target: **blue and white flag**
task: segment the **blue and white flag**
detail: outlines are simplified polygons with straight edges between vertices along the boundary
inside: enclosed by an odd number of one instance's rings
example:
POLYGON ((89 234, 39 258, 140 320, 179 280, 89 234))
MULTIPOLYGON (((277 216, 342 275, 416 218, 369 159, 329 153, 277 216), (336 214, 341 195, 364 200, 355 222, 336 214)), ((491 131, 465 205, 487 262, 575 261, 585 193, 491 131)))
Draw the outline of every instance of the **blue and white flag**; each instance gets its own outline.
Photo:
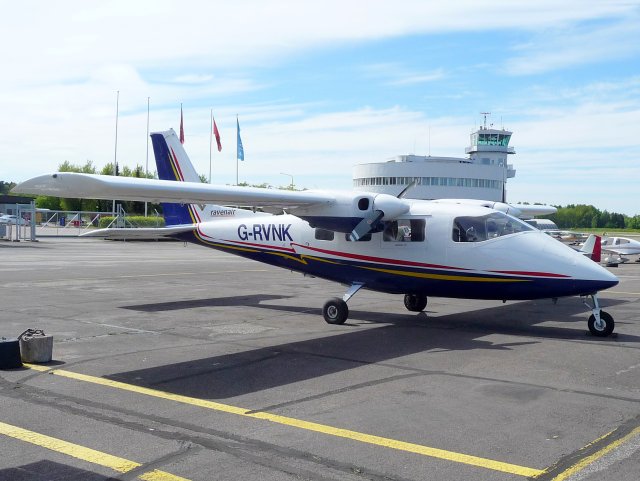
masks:
POLYGON ((237 159, 244 161, 244 153, 243 146, 240 134, 240 131, 239 122, 237 118, 237 159))

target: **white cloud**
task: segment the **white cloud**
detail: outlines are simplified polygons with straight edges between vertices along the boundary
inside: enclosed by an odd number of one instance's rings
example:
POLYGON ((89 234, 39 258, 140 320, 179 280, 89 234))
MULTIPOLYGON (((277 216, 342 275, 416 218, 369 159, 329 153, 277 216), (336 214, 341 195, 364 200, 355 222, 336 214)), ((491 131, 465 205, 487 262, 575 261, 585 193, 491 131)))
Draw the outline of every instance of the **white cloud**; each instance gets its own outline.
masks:
MULTIPOLYGON (((455 118, 445 109, 430 117, 419 107, 394 106, 396 100, 374 99, 354 107, 331 107, 331 92, 291 99, 261 96, 274 80, 261 79, 256 73, 261 67, 285 76, 276 68, 323 49, 357 45, 387 39, 436 33, 465 32, 523 31, 530 44, 519 47, 508 66, 512 74, 542 72, 615 56, 637 54, 637 2, 567 1, 558 6, 556 0, 513 2, 508 0, 431 2, 366 0, 313 2, 240 0, 235 2, 175 1, 116 1, 90 2, 77 0, 54 2, 15 2, 5 8, 0 40, 4 47, 0 94, 2 113, 3 152, 0 162, 0 180, 21 180, 55 169, 64 159, 78 164, 90 159, 100 166, 113 161, 116 91, 120 89, 118 159, 129 166, 146 162, 146 98, 151 96, 151 131, 178 127, 180 102, 184 105, 187 147, 200 173, 208 173, 209 109, 212 105, 223 137, 223 153, 214 152, 214 174, 224 183, 235 182, 235 114, 240 114, 247 161, 240 166, 241 178, 254 182, 289 183, 279 172, 292 173, 297 185, 350 188, 352 164, 381 161, 406 152, 427 153, 429 129, 433 155, 463 156, 474 112, 455 118)), ((638 77, 621 86, 604 80, 557 93, 544 85, 519 99, 498 99, 466 83, 456 92, 465 95, 463 103, 482 96, 490 106, 502 101, 504 116, 515 132, 517 178, 509 184, 514 191, 535 185, 539 195, 549 171, 558 167, 556 159, 567 165, 607 161, 605 152, 620 156, 620 173, 635 174, 630 152, 637 151, 638 99, 638 77), (540 148, 540 138, 547 142, 546 150, 540 148)), ((443 97, 439 91, 428 89, 444 78, 455 82, 461 71, 409 62, 401 56, 396 62, 375 64, 377 56, 371 55, 369 75, 394 88, 426 84, 416 104, 443 97)), ((559 178, 570 184, 583 171, 558 168, 559 178)), ((616 182, 616 174, 603 170, 598 181, 616 182)), ((580 177, 586 193, 592 188, 588 176, 580 177)), ((445 95, 452 103, 461 101, 448 90, 445 95)))
POLYGON ((600 25, 584 25, 573 27, 564 25, 553 28, 546 29, 538 34, 535 40, 514 48, 516 55, 507 62, 506 68, 510 75, 523 75, 540 74, 548 71, 569 69, 586 64, 596 62, 607 62, 613 60, 627 58, 640 52, 640 43, 629 40, 637 36, 640 29, 640 16, 637 11, 614 22, 600 25))

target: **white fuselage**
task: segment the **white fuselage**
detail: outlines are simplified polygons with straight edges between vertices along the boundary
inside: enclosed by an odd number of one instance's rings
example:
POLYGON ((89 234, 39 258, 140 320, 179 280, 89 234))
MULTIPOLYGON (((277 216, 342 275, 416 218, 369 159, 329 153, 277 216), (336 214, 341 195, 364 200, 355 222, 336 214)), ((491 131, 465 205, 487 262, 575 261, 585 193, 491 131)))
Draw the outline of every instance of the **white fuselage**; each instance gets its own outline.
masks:
POLYGON ((462 242, 451 234, 457 218, 479 218, 495 211, 486 208, 454 205, 442 205, 426 202, 414 202, 409 213, 397 220, 424 226, 424 235, 412 242, 407 226, 392 239, 384 231, 371 234, 370 239, 356 242, 349 241, 346 234, 311 228, 307 222, 295 216, 286 214, 200 223, 196 235, 197 241, 209 246, 263 262, 348 284, 361 283, 367 288, 386 292, 411 293, 449 297, 495 299, 530 299, 592 293, 617 283, 617 279, 605 269, 543 233, 534 229, 493 237, 487 234, 480 240, 462 242))

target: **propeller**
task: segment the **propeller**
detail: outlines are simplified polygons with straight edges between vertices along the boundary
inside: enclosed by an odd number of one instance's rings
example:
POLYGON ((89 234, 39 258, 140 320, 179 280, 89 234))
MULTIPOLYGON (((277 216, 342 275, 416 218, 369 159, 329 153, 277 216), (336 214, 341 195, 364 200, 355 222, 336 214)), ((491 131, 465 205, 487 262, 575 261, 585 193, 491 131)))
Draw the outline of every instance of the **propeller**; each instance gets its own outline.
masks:
POLYGON ((357 224, 353 230, 349 235, 349 240, 353 241, 357 241, 369 233, 372 232, 378 228, 380 220, 384 217, 385 213, 380 210, 374 210, 372 214, 364 218, 357 224))
MULTIPOLYGON (((379 194, 374 197, 372 208, 369 214, 364 217, 355 227, 349 235, 350 241, 356 241, 360 239, 364 236, 372 232, 378 231, 381 227, 381 220, 392 220, 408 212, 410 208, 410 204, 399 198, 384 194, 379 194)), ((408 190, 404 189, 402 194, 408 190)))

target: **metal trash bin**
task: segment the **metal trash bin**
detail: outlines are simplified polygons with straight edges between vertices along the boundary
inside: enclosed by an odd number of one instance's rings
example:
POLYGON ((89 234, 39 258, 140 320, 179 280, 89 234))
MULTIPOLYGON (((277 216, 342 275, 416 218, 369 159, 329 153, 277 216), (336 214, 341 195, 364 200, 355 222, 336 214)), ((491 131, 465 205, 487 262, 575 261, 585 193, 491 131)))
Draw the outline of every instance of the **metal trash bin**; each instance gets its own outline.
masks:
POLYGON ((0 337, 0 369, 13 369, 22 367, 22 362, 21 362, 19 341, 15 338, 8 339, 4 337, 0 337))
POLYGON ((53 340, 53 336, 49 335, 45 335, 44 331, 39 329, 28 329, 19 336, 18 335, 21 357, 23 362, 32 363, 46 363, 52 361, 53 340))

